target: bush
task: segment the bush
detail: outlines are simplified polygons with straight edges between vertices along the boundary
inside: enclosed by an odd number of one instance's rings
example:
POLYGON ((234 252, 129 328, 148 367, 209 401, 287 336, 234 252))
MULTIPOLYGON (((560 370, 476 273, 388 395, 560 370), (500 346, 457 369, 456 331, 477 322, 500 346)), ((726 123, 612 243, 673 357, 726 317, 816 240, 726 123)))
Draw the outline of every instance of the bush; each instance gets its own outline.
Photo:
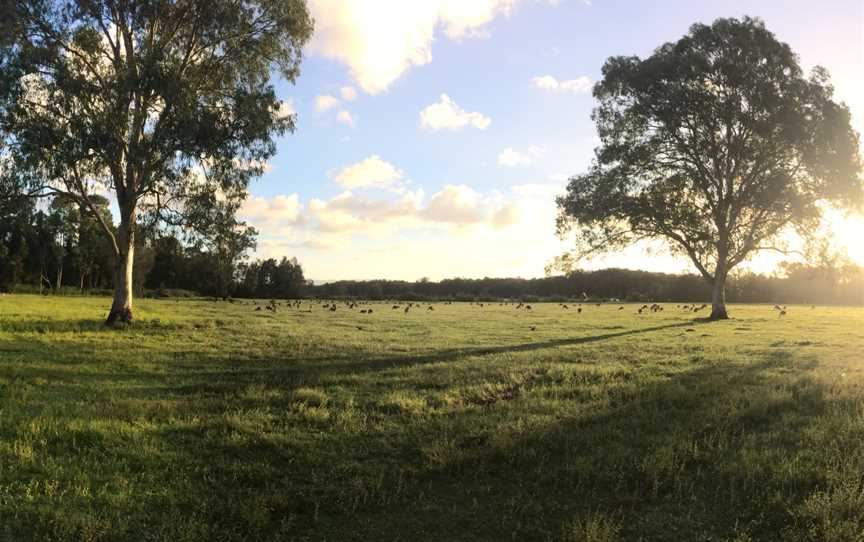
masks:
POLYGON ((160 288, 156 289, 151 289, 145 290, 143 297, 150 298, 186 298, 199 297, 198 293, 190 290, 169 288, 160 288))

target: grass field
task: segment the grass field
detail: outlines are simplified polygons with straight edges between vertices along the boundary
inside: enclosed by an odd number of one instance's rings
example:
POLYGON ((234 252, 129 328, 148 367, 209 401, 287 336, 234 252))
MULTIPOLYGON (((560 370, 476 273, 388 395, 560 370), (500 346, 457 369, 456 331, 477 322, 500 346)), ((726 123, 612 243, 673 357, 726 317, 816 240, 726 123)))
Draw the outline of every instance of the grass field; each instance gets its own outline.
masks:
POLYGON ((783 319, 769 306, 730 306, 732 320, 707 324, 667 303, 661 313, 636 315, 636 305, 585 306, 582 315, 553 304, 537 304, 531 312, 498 305, 440 304, 405 314, 381 303, 369 315, 341 306, 334 313, 319 306, 256 312, 251 304, 185 300, 139 300, 134 327, 112 331, 100 325, 109 303, 106 298, 0 297, 0 541, 15 540, 409 540, 567 540, 863 541, 864 530, 864 308, 793 307, 783 319))

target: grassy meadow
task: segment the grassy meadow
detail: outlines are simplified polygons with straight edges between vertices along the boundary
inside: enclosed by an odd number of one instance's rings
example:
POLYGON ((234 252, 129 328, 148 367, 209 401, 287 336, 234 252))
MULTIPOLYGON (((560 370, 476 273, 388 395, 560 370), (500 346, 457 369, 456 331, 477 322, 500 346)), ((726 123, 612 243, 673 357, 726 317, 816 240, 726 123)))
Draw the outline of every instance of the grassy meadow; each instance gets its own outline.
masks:
POLYGON ((864 530, 864 308, 791 306, 783 319, 769 306, 730 306, 730 321, 706 323, 668 303, 663 312, 636 314, 639 305, 584 305, 582 314, 554 303, 534 305, 532 311, 496 304, 423 304, 407 313, 383 303, 329 311, 316 304, 257 311, 251 301, 231 303, 202 300, 138 300, 134 326, 115 330, 102 327, 109 299, 0 296, 0 541, 286 540, 519 541, 707 540, 716 541, 863 541, 864 530))

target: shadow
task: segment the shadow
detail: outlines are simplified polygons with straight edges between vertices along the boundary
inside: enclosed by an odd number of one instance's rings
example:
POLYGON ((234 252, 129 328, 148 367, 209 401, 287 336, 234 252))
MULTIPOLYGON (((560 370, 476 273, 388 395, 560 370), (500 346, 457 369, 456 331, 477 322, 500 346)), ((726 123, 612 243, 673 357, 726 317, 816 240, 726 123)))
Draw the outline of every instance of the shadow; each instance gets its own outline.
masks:
MULTIPOLYGON (((76 488, 84 474, 100 483, 100 495, 69 490, 63 501, 41 494, 18 499, 17 481, 1 478, 17 519, 47 538, 59 524, 71 526, 68 538, 82 538, 90 527, 117 539, 134 539, 145 531, 154 539, 297 540, 559 540, 562 525, 579 518, 603 517, 619 526, 621 540, 747 539, 760 540, 829 539, 821 529, 832 512, 831 477, 858 476, 864 468, 854 414, 861 408, 854 398, 837 396, 811 376, 816 360, 783 348, 769 349, 746 361, 732 363, 721 353, 628 371, 612 358, 588 365, 525 361, 524 379, 509 365, 450 384, 454 394, 466 387, 491 387, 496 400, 459 400, 433 407, 424 402, 417 415, 398 405, 387 411, 378 402, 387 393, 410 390, 410 383, 384 382, 376 372, 499 354, 577 346, 698 325, 689 321, 578 337, 486 347, 450 348, 412 355, 383 355, 357 362, 356 352, 281 360, 231 359, 231 354, 203 356, 192 348, 166 352, 175 361, 134 370, 120 363, 82 364, 93 353, 91 344, 66 338, 46 352, 44 341, 20 337, 0 343, 0 355, 18 364, 0 363, 0 398, 4 407, 0 442, 16 442, 33 433, 33 455, 65 468, 21 467, 29 479, 57 480, 63 489, 76 488), (819 491, 826 492, 825 513, 802 505, 819 491), (328 383, 335 374, 367 377, 328 383), (326 385, 321 397, 299 389, 326 385), (497 377, 507 380, 504 389, 493 388, 497 377)), ((453 367, 445 363, 430 370, 446 377, 453 367)), ((837 521, 864 519, 853 509, 837 521)))
MULTIPOLYGON (((190 324, 166 324, 157 319, 136 320, 132 325, 114 326, 105 325, 105 319, 67 319, 30 319, 0 320, 0 332, 17 333, 53 334, 58 333, 138 333, 142 334, 157 333, 164 333, 194 327, 190 324)), ((104 315, 107 319, 107 310, 104 315)))
MULTIPOLYGON (((436 510, 448 517, 446 522, 403 517, 387 527, 396 533, 424 526, 423 540, 553 540, 561 536, 560 526, 579 518, 604 517, 618 525, 620 540, 857 540, 864 527, 864 509, 850 514, 842 495, 832 499, 831 488, 842 481, 858 488, 860 468, 864 462, 858 453, 857 469, 844 464, 848 459, 829 452, 857 446, 857 437, 848 432, 838 437, 837 417, 826 425, 826 416, 833 412, 855 412, 861 405, 854 397, 831 397, 827 387, 807 374, 818 365, 814 359, 798 359, 790 351, 778 350, 749 365, 716 364, 687 370, 655 384, 633 387, 623 384, 609 389, 596 408, 565 415, 559 411, 553 420, 511 437, 488 409, 474 413, 476 426, 463 421, 453 426, 472 428, 453 438, 448 461, 426 468, 411 483, 434 497, 436 510), (815 495, 823 499, 819 510, 804 505, 815 495), (849 534, 849 538, 831 536, 829 529, 849 534)), ((359 541, 386 527, 381 517, 370 529, 355 536, 359 541)), ((541 378, 530 383, 535 390, 544 386, 541 378)), ((437 436, 438 444, 445 447, 449 437, 437 436)), ((847 431, 855 424, 851 418, 845 420, 847 431)))

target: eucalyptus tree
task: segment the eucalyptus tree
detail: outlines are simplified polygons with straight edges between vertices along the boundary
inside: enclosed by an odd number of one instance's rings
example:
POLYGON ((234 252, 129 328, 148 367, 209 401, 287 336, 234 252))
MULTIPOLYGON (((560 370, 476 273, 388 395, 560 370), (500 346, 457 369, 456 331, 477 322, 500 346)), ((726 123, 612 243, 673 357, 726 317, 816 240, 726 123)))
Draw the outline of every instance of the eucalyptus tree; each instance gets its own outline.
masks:
POLYGON ((688 257, 713 290, 711 319, 726 319, 725 284, 730 271, 760 250, 784 250, 783 236, 792 230, 809 239, 819 227, 823 204, 860 208, 863 194, 858 134, 851 128, 849 109, 835 101, 827 72, 818 66, 806 77, 793 50, 779 40, 757 19, 718 19, 711 25, 695 24, 681 40, 660 46, 647 58, 617 56, 607 59, 593 93, 597 103, 592 115, 601 140, 589 171, 571 178, 564 195, 558 197, 558 233, 575 235, 576 247, 563 261, 614 250, 644 239, 664 240, 673 252, 688 257))
POLYGON ((277 99, 271 77, 277 73, 292 83, 298 77, 303 45, 311 36, 313 24, 304 0, 2 0, 0 30, 0 179, 1 191, 21 196, 63 195, 82 202, 99 222, 115 253, 114 297, 107 323, 132 321, 132 288, 136 230, 139 219, 182 215, 186 201, 202 191, 218 191, 224 201, 244 198, 249 181, 262 173, 265 162, 275 153, 274 137, 294 129, 295 117, 288 106, 277 99), (104 191, 116 200, 119 222, 116 232, 92 204, 91 194, 104 191))

